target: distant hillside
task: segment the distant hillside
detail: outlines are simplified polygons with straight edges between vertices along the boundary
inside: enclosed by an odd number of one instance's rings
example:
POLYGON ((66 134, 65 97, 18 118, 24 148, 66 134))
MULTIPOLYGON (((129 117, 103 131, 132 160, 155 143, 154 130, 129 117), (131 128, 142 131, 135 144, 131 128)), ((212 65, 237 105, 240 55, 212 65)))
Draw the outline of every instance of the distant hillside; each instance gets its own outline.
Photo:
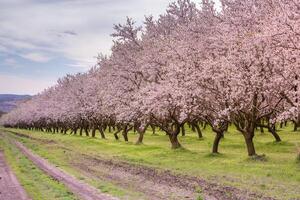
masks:
POLYGON ((31 98, 31 96, 29 95, 23 95, 5 94, 0 94, 0 111, 4 112, 8 112, 15 108, 19 102, 25 101, 31 98))

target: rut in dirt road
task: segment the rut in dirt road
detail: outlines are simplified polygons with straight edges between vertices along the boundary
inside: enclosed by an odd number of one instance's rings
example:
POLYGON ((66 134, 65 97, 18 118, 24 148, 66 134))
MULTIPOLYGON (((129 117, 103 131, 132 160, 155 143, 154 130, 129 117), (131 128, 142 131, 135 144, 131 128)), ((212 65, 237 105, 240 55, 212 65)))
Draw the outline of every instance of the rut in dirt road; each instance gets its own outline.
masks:
POLYGON ((5 161, 4 155, 2 151, 0 151, 0 200, 28 200, 30 199, 27 195, 25 191, 18 181, 16 177, 11 170, 5 161))
POLYGON ((256 199, 265 200, 276 200, 270 197, 266 197, 262 194, 257 194, 246 190, 242 190, 229 186, 224 186, 209 182, 203 179, 197 177, 193 177, 185 175, 175 174, 168 170, 160 170, 150 167, 135 164, 131 164, 123 161, 110 160, 106 160, 103 158, 97 158, 86 154, 82 154, 80 159, 73 161, 73 166, 77 168, 82 173, 89 177, 103 179, 114 183, 125 188, 130 189, 129 185, 134 188, 134 190, 142 193, 150 200, 163 200, 167 199, 178 200, 193 200, 197 199, 196 189, 202 188, 202 198, 206 200, 258 200, 256 199))
POLYGON ((19 148, 22 153, 38 167, 50 176, 55 179, 64 184, 69 190, 82 199, 87 200, 118 200, 118 198, 113 197, 107 194, 100 193, 97 189, 85 183, 66 173, 54 166, 44 159, 37 155, 36 155, 19 142, 14 141, 15 145, 19 148))

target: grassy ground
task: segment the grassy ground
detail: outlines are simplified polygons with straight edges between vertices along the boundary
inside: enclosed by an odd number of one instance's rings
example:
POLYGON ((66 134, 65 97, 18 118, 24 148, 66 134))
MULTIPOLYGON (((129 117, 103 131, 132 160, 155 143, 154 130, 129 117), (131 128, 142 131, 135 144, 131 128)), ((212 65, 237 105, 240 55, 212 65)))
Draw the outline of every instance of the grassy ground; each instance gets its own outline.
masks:
MULTIPOLYGON (((256 149, 259 154, 266 154, 266 161, 256 161, 247 158, 246 149, 242 136, 232 128, 229 131, 221 142, 220 147, 221 155, 214 155, 210 154, 214 134, 209 130, 204 130, 204 139, 198 140, 195 133, 188 129, 186 137, 180 137, 180 140, 185 149, 171 150, 168 138, 162 133, 155 135, 151 135, 151 132, 147 132, 144 141, 144 145, 134 145, 137 136, 132 133, 129 136, 131 142, 115 141, 112 134, 107 133, 108 140, 88 138, 83 138, 79 136, 74 136, 13 129, 6 129, 29 135, 34 138, 51 140, 56 142, 45 143, 38 140, 34 140, 26 138, 18 138, 37 153, 70 172, 78 176, 70 163, 72 159, 81 159, 75 156, 83 153, 95 156, 99 156, 110 159, 117 159, 170 170, 180 173, 202 177, 211 181, 257 192, 280 199, 300 199, 300 163, 296 162, 297 152, 297 146, 300 146, 300 132, 292 132, 292 127, 288 127, 278 132, 284 142, 277 143, 273 142, 272 136, 268 133, 263 134, 257 133, 255 140, 256 149), (66 147, 73 150, 74 154, 66 156, 64 149, 66 147)), ((121 196, 127 195, 131 197, 142 195, 129 193, 113 185, 95 180, 87 180, 99 188, 117 196, 121 196)), ((17 137, 7 133, 12 137, 17 137)))
POLYGON ((7 138, 3 138, 0 141, 0 149, 4 150, 6 159, 9 165, 15 173, 22 186, 23 186, 30 197, 35 200, 73 200, 78 199, 65 188, 65 186, 47 176, 40 170, 36 168, 34 164, 22 155, 18 149, 13 145, 11 145, 7 138))

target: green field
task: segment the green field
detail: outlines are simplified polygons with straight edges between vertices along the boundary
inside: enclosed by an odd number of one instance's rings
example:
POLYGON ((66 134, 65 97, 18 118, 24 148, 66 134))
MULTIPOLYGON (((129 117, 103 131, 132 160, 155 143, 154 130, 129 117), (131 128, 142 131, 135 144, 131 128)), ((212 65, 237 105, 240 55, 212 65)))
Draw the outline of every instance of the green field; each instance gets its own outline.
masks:
MULTIPOLYGON (((248 159, 243 137, 232 126, 220 144, 220 155, 214 155, 210 153, 214 135, 209 129, 203 130, 204 138, 199 140, 194 132, 188 129, 185 137, 180 136, 179 139, 184 148, 177 150, 171 150, 168 138, 164 133, 160 132, 156 135, 152 135, 151 131, 146 132, 143 145, 134 145, 137 135, 130 133, 128 139, 132 142, 114 141, 112 133, 106 133, 107 139, 93 138, 48 133, 33 131, 14 129, 1 129, 8 130, 28 135, 33 138, 21 137, 6 131, 7 137, 12 137, 21 141, 28 147, 38 154, 67 171, 82 179, 96 186, 103 191, 121 197, 131 197, 128 199, 134 199, 143 195, 132 191, 127 191, 115 185, 95 179, 89 180, 85 177, 79 174, 73 169, 71 160, 80 159, 82 153, 101 158, 119 160, 158 168, 171 170, 175 173, 185 174, 204 178, 210 181, 256 192, 280 199, 300 199, 300 162, 297 161, 297 156, 300 146, 300 132, 292 132, 292 126, 278 131, 283 141, 279 143, 274 143, 271 135, 267 132, 263 133, 257 132, 255 138, 255 145, 258 154, 266 154, 266 160, 256 160, 248 159), (72 150, 72 153, 65 153, 66 148, 72 150)), ((21 170, 16 165, 28 167, 27 161, 17 163, 12 156, 18 152, 2 141, 0 146, 5 149, 10 149, 6 154, 13 165, 14 170, 21 170)), ((21 177, 26 175, 20 173, 16 174, 21 177)), ((30 186, 25 188, 30 191, 30 186)))

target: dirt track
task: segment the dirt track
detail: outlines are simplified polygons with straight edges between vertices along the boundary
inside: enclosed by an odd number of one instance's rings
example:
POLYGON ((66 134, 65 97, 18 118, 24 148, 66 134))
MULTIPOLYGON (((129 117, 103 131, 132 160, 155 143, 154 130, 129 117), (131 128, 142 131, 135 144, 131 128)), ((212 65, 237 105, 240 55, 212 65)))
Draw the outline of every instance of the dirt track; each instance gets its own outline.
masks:
POLYGON ((133 188, 137 191, 144 193, 148 200, 163 200, 167 199, 178 200, 193 200, 197 198, 196 192, 200 189, 203 197, 206 200, 255 200, 259 199, 264 200, 271 200, 274 198, 265 197, 261 194, 255 194, 245 190, 241 190, 230 186, 223 186, 203 180, 199 178, 175 174, 167 170, 160 170, 153 168, 139 165, 135 165, 120 161, 100 159, 87 155, 82 154, 83 159, 74 160, 73 166, 86 175, 90 177, 97 177, 100 179, 105 179, 127 189, 133 188))
POLYGON ((112 197, 106 194, 104 194, 100 193, 97 189, 81 181, 72 176, 67 174, 61 170, 51 164, 44 159, 34 154, 22 144, 19 142, 15 142, 15 144, 25 156, 29 159, 37 166, 47 174, 60 182, 62 182, 69 190, 82 199, 89 200, 118 200, 118 198, 112 197))
POLYGON ((2 151, 0 151, 0 200, 28 200, 30 199, 27 195, 25 191, 18 181, 16 177, 12 172, 8 166, 5 161, 4 156, 2 151))

